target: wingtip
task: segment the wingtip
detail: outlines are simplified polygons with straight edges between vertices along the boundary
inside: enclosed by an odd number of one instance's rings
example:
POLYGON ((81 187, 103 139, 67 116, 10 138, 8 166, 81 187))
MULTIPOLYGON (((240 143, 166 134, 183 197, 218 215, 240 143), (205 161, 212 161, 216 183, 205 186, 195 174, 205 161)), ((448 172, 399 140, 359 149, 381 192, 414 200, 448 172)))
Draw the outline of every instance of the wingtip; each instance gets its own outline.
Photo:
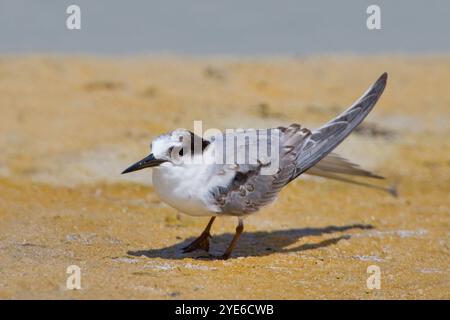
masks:
POLYGON ((383 180, 387 179, 385 177, 374 173, 368 172, 370 173, 370 177, 373 178, 383 180))
POLYGON ((386 86, 388 77, 388 73, 386 72, 384 72, 376 81, 373 85, 371 89, 381 93, 383 92, 386 86))

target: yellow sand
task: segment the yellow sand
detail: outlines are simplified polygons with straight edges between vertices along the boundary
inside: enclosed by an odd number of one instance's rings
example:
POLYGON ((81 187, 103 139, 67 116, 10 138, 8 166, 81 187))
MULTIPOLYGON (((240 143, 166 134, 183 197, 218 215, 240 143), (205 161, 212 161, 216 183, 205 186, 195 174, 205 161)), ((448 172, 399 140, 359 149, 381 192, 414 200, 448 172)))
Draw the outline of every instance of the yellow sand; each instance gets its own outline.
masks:
MULTIPOLYGON (((450 197, 450 128, 450 57, 327 57, 265 60, 156 57, 103 58, 98 57, 0 57, 0 298, 143 298, 147 299, 246 298, 261 299, 336 298, 377 299, 392 298, 409 299, 450 298, 450 197), (319 179, 299 179, 285 188, 275 204, 246 220, 246 230, 232 258, 227 261, 204 259, 204 253, 182 254, 180 248, 200 233, 209 219, 184 216, 162 203, 151 189, 151 170, 120 176, 121 170, 148 153, 150 138, 176 127, 192 128, 194 120, 204 120, 204 128, 267 127, 297 122, 311 128, 332 118, 361 95, 384 70, 390 74, 387 89, 362 129, 347 139, 336 151, 387 178, 381 185, 397 184, 400 195, 397 199, 380 191, 319 179), (66 267, 77 264, 81 269, 81 291, 66 290, 66 267), (381 289, 369 290, 366 285, 369 265, 378 265, 381 271, 381 289)), ((218 219, 213 228, 212 253, 222 253, 236 228, 234 218, 218 219)))

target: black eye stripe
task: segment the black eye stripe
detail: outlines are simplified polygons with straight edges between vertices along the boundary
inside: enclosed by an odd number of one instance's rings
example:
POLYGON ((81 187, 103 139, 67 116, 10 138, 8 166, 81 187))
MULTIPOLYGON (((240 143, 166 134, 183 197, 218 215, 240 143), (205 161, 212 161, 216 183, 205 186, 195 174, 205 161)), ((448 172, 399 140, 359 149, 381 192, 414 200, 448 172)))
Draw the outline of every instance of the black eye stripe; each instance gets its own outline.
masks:
MULTIPOLYGON (((172 147, 169 147, 168 152, 171 157, 173 153, 175 147, 174 146, 170 146, 172 147)), ((183 156, 184 154, 184 148, 181 147, 178 152, 179 157, 180 156, 183 156)))

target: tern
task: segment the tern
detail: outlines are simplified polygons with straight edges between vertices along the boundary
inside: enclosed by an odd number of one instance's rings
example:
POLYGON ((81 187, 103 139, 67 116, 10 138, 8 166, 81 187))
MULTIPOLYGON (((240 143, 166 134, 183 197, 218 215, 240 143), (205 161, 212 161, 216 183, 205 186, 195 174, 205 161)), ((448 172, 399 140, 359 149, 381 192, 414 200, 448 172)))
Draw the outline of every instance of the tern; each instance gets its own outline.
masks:
MULTIPOLYGON (((242 130, 226 134, 218 134, 209 138, 203 138, 185 129, 177 129, 157 137, 151 143, 151 154, 124 170, 122 174, 153 167, 152 177, 154 188, 161 199, 172 207, 186 214, 197 216, 211 216, 210 221, 200 236, 187 246, 183 248, 183 252, 191 252, 198 249, 209 251, 209 242, 211 227, 217 216, 235 216, 238 220, 235 234, 225 252, 220 258, 229 259, 244 228, 244 217, 256 212, 274 201, 282 188, 302 174, 310 174, 378 188, 394 193, 393 190, 348 179, 349 175, 380 179, 384 178, 364 169, 332 152, 363 120, 373 108, 385 89, 388 73, 383 73, 379 78, 357 101, 341 114, 324 125, 314 130, 309 130, 296 123, 289 126, 269 129, 271 136, 277 137, 278 151, 264 157, 257 154, 253 162, 248 159, 238 162, 233 154, 231 158, 235 160, 231 162, 204 161, 214 158, 214 154, 221 154, 226 141, 240 141, 233 151, 240 153, 261 142, 271 144, 271 139, 247 139, 239 139, 247 135, 255 129, 242 130), (263 172, 275 159, 277 164, 276 170, 269 173, 263 172)), ((226 160, 230 159, 230 155, 225 155, 226 160)))

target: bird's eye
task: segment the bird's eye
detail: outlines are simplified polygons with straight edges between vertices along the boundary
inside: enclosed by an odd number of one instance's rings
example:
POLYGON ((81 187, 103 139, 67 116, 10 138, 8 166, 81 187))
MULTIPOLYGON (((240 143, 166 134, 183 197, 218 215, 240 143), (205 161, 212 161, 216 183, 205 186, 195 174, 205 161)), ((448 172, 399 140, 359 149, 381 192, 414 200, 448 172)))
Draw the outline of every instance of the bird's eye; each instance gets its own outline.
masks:
MULTIPOLYGON (((173 146, 169 148, 168 151, 168 152, 170 156, 174 156, 174 149, 175 147, 173 146)), ((183 148, 180 148, 179 152, 178 150, 178 154, 180 157, 184 155, 183 148)))

